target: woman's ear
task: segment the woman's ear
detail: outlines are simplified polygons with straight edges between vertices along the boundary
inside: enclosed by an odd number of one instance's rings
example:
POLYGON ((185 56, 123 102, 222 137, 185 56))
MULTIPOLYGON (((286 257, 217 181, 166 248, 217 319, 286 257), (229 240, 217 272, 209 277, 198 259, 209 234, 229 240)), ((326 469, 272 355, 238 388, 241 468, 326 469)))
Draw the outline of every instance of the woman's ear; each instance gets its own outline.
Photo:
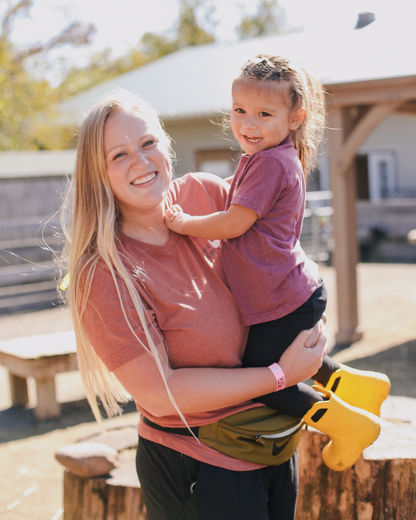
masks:
POLYGON ((290 116, 290 120, 289 124, 290 130, 294 131, 295 130, 299 127, 305 118, 306 114, 305 110, 300 108, 292 112, 290 116))

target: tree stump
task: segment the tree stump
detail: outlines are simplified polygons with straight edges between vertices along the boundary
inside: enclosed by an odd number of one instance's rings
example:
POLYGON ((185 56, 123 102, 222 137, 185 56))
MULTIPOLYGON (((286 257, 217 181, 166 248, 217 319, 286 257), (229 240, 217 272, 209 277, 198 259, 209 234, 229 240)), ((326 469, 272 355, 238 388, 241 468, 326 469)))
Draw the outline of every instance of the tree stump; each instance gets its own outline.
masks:
MULTIPOLYGON (((364 451, 363 455, 352 468, 343 472, 332 471, 322 462, 321 451, 328 441, 326 436, 314 430, 303 431, 299 447, 299 462, 300 484, 296 520, 416 520, 416 399, 404 397, 388 397, 382 408, 382 432, 377 441, 364 451)), ((134 453, 130 453, 129 457, 122 466, 111 471, 110 476, 87 479, 78 477, 66 471, 64 481, 64 520, 148 520, 133 458, 134 453)))
POLYGON ((375 443, 364 451, 363 455, 352 468, 342 472, 331 471, 322 461, 321 453, 329 438, 315 430, 303 431, 298 450, 300 483, 296 520, 416 520, 416 400, 404 397, 389 397, 383 405, 381 417, 382 429, 380 436, 375 443))
POLYGON ((114 469, 110 475, 104 477, 88 478, 79 477, 66 470, 64 476, 64 520, 148 520, 143 500, 142 493, 133 461, 129 465, 114 469))

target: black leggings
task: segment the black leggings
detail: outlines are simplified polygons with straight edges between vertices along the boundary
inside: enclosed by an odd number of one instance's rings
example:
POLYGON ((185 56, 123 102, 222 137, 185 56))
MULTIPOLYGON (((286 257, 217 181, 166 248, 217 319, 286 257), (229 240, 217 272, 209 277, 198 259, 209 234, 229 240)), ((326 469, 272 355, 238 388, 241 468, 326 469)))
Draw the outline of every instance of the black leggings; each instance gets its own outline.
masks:
POLYGON ((136 465, 149 520, 294 520, 298 487, 297 454, 281 466, 269 466, 261 469, 249 471, 233 471, 203 463, 157 443, 140 438, 138 446, 136 465))
MULTIPOLYGON (((276 320, 251 326, 243 360, 243 367, 254 367, 267 366, 278 361, 283 353, 302 330, 311 329, 320 319, 325 311, 327 299, 327 292, 324 284, 322 280, 308 301, 291 313, 276 320)), ((300 383, 294 386, 254 399, 263 403, 270 407, 297 417, 303 417, 315 403, 322 400, 322 396, 308 385, 304 383, 300 383)), ((327 355, 322 366, 313 378, 321 384, 326 385, 332 373, 341 367, 327 355)))

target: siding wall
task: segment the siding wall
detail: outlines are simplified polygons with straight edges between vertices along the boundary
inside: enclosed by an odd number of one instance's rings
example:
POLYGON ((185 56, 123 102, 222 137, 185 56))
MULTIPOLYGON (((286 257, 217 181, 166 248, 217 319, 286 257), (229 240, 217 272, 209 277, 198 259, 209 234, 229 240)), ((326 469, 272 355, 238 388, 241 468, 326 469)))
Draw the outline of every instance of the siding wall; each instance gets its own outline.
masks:
POLYGON ((207 119, 186 124, 182 123, 170 123, 166 124, 166 129, 168 133, 172 138, 174 142, 172 143, 177 157, 177 161, 174 168, 175 174, 178 178, 188 172, 195 171, 196 167, 195 160, 195 151, 226 148, 231 146, 235 149, 239 149, 239 145, 232 135, 228 135, 226 139, 223 135, 221 127, 210 122, 208 118, 207 119))

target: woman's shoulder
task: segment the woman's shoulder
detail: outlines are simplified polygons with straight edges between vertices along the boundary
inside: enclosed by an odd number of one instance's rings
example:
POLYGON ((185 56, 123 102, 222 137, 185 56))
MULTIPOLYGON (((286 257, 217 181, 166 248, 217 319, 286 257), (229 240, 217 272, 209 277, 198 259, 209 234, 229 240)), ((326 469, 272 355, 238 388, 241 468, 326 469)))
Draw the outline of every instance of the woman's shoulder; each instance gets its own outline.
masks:
POLYGON ((182 187, 194 187, 198 185, 207 189, 211 188, 214 189, 223 189, 228 190, 229 186, 227 182, 218 176, 207 172, 191 172, 193 173, 188 173, 178 178, 174 179, 172 185, 182 187))
POLYGON ((199 206, 203 214, 204 207, 207 206, 208 211, 212 211, 211 205, 215 205, 214 212, 223 209, 228 193, 230 187, 228 183, 216 175, 204 172, 197 172, 193 173, 189 173, 173 181, 168 195, 170 204, 180 204, 186 213, 195 214, 192 210, 199 206))

